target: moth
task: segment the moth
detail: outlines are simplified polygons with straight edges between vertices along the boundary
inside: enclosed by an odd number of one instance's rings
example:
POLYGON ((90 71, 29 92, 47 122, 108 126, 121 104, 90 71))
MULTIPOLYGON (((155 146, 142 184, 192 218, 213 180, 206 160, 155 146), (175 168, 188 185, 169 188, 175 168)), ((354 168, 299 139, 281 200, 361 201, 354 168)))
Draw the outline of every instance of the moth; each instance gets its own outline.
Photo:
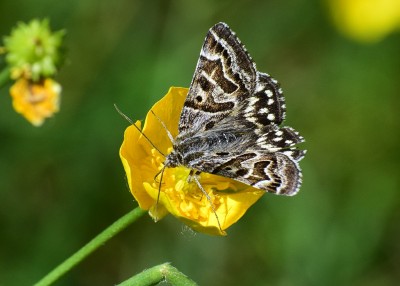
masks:
POLYGON ((302 181, 302 174, 298 162, 304 157, 305 151, 297 149, 295 145, 305 140, 292 127, 280 126, 285 117, 285 100, 278 82, 268 74, 259 72, 249 54, 231 29, 224 23, 218 23, 209 30, 206 36, 197 65, 180 117, 177 138, 171 138, 174 150, 166 157, 164 168, 184 166, 198 173, 204 172, 227 177, 272 193, 291 196, 298 192, 302 181))

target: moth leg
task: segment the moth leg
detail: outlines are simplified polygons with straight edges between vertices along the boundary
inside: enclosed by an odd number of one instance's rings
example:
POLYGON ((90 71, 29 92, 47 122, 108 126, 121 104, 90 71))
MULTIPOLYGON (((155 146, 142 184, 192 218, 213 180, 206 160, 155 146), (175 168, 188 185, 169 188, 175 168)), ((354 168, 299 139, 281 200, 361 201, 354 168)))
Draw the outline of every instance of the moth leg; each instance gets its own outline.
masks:
POLYGON ((198 176, 201 174, 201 171, 196 170, 192 169, 191 169, 187 179, 187 182, 190 183, 192 182, 193 177, 198 176))
MULTIPOLYGON (((191 183, 194 179, 194 177, 198 178, 198 177, 201 173, 202 172, 194 169, 191 169, 187 179, 187 183, 191 183)), ((199 198, 198 199, 200 202, 203 198, 204 192, 203 193, 202 191, 201 196, 197 196, 197 195, 195 196, 199 198)))
MULTIPOLYGON (((220 230, 222 232, 224 232, 221 227, 219 218, 216 212, 215 207, 211 200, 211 198, 207 192, 204 189, 200 183, 197 176, 195 174, 193 177, 193 181, 194 180, 201 191, 206 197, 215 216, 220 230)), ((199 171, 195 171, 199 174, 201 173, 199 171)))
MULTIPOLYGON (((158 182, 157 178, 160 174, 164 172, 165 167, 164 167, 159 171, 157 172, 153 179, 157 184, 159 181, 158 182)), ((161 181, 160 182, 161 184, 161 181)))
POLYGON ((158 219, 158 206, 160 198, 161 188, 162 181, 164 173, 164 171, 166 167, 164 166, 157 174, 155 178, 155 180, 159 173, 161 175, 159 184, 157 198, 155 208, 155 219, 154 219, 157 223, 158 219))

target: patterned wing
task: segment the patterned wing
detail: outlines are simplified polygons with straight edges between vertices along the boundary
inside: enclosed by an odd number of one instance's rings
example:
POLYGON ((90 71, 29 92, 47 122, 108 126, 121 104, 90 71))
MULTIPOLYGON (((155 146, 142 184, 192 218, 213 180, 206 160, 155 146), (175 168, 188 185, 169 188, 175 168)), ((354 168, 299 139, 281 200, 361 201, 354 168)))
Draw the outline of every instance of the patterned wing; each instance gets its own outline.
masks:
MULTIPOLYGON (((298 163, 304 156, 306 151, 297 149, 294 145, 304 142, 303 137, 298 134, 295 130, 289 127, 278 128, 275 124, 264 129, 264 134, 260 137, 253 132, 249 131, 241 137, 240 132, 225 134, 224 138, 235 138, 236 143, 227 142, 226 145, 215 147, 210 146, 208 151, 204 150, 204 155, 191 162, 191 167, 203 171, 230 178, 269 192, 284 195, 295 195, 299 190, 301 183, 301 170, 298 163)), ((223 141, 222 136, 219 141, 223 141)))
POLYGON ((276 80, 267 74, 258 72, 257 75, 256 87, 251 96, 246 99, 242 106, 243 110, 244 119, 253 123, 254 123, 256 128, 262 128, 271 124, 275 124, 279 125, 284 121, 286 109, 285 101, 282 90, 276 80))
POLYGON ((223 176, 228 177, 252 186, 272 193, 291 196, 296 194, 301 186, 302 179, 302 174, 298 162, 304 155, 304 151, 296 149, 273 153, 259 152, 246 153, 232 158, 223 165, 218 166, 220 167, 213 173, 223 176))
POLYGON ((304 156, 307 151, 297 149, 294 145, 304 142, 303 137, 296 131, 290 127, 284 127, 280 128, 275 125, 267 126, 263 131, 266 132, 260 137, 254 134, 249 136, 257 143, 248 148, 240 154, 232 156, 222 164, 215 168, 212 173, 231 178, 244 183, 272 193, 291 196, 296 194, 301 186, 302 178, 301 170, 298 163, 304 156))
POLYGON ((254 64, 247 52, 236 36, 225 23, 218 23, 209 30, 205 39, 190 88, 181 114, 179 126, 179 132, 181 136, 190 136, 199 132, 210 129, 216 122, 232 113, 232 111, 237 110, 240 102, 248 98, 256 86, 257 72, 254 64))
POLYGON ((223 119, 229 117, 243 120, 254 128, 259 128, 274 123, 279 124, 283 121, 285 114, 284 97, 277 81, 267 74, 258 72, 255 64, 241 42, 225 23, 218 23, 209 30, 205 39, 189 91, 181 114, 179 126, 179 137, 192 136, 197 133, 207 131, 223 119))

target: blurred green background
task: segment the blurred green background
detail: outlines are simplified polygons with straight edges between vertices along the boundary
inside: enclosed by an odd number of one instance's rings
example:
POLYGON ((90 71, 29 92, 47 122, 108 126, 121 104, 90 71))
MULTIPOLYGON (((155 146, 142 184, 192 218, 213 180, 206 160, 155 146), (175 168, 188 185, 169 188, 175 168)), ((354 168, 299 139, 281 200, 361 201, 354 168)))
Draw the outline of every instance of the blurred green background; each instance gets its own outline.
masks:
POLYGON ((147 110, 173 86, 189 86, 205 34, 213 24, 224 20, 240 36, 261 71, 270 73, 279 80, 285 93, 288 110, 286 124, 299 130, 307 142, 301 146, 309 151, 302 163, 304 182, 299 195, 289 198, 266 194, 239 222, 229 229, 227 237, 214 237, 190 232, 176 219, 169 217, 156 224, 146 215, 62 278, 56 285, 113 285, 146 268, 168 261, 201 285, 396 285, 400 279, 400 240, 399 145, 400 36, 397 32, 376 43, 360 43, 339 33, 333 21, 327 2, 302 0, 288 1, 198 1, 190 0, 142 1, 93 1, 8 0, 0 2, 0 35, 7 35, 16 22, 48 17, 53 30, 66 29, 67 61, 56 79, 63 87, 61 111, 39 128, 33 127, 12 109, 7 86, 0 89, 0 285, 31 285, 110 224, 136 206, 128 190, 118 152, 127 123, 113 108, 114 102, 132 119, 143 119, 147 110))

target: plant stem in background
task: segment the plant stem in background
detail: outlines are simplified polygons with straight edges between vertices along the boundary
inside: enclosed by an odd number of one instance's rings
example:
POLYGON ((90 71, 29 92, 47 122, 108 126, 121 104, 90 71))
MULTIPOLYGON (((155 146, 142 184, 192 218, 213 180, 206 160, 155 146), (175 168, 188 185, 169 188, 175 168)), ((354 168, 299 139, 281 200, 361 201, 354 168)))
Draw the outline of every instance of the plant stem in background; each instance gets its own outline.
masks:
POLYGON ((1 72, 0 70, 0 88, 4 86, 6 83, 10 81, 10 72, 8 68, 4 68, 1 72))
POLYGON ((70 257, 63 262, 44 277, 34 285, 37 286, 45 286, 50 285, 70 270, 75 266, 81 262, 89 255, 102 245, 127 227, 134 222, 146 212, 138 207, 133 210, 119 219, 106 229, 84 246, 70 257))

